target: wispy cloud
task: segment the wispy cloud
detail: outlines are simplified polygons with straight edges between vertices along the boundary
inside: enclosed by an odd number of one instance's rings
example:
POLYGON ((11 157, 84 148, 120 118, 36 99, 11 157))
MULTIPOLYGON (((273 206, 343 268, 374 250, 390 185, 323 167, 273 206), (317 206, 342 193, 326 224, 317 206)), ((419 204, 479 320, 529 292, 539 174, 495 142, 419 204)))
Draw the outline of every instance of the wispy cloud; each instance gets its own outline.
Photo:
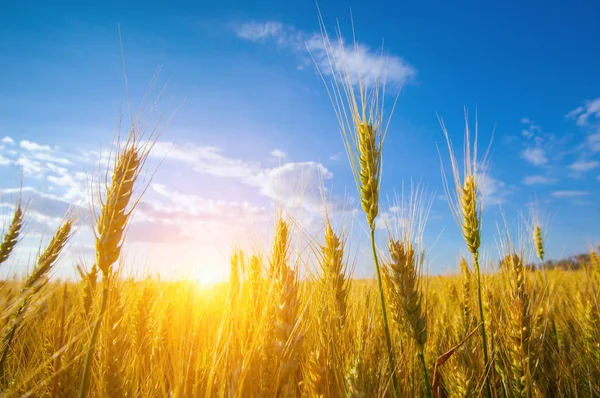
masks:
POLYGON ((235 219, 264 216, 266 211, 264 207, 255 206, 246 201, 231 201, 208 199, 198 195, 179 192, 163 184, 154 183, 151 187, 153 192, 158 193, 160 200, 147 202, 141 207, 146 215, 158 218, 166 218, 181 221, 191 217, 197 220, 205 221, 212 219, 235 219), (160 199, 169 199, 170 205, 164 204, 160 199))
POLYGON ((329 159, 333 161, 340 161, 342 158, 343 154, 342 152, 338 152, 336 153, 331 155, 329 159))
POLYGON ((266 167, 257 162, 226 157, 219 148, 204 146, 175 144, 164 142, 157 142, 151 156, 182 162, 188 165, 193 171, 218 177, 224 177, 236 179, 248 186, 257 188, 259 194, 270 198, 280 205, 288 207, 301 208, 308 211, 317 211, 322 207, 321 190, 324 181, 332 178, 333 174, 324 166, 320 163, 311 161, 301 162, 287 162, 277 167, 266 167))
POLYGON ((293 30, 288 27, 284 30, 284 25, 280 22, 272 21, 258 22, 252 21, 238 25, 234 28, 238 36, 244 39, 252 41, 259 41, 267 39, 278 38, 282 44, 288 43, 293 39, 290 36, 293 30))
POLYGON ((0 166, 5 166, 9 165, 13 163, 11 159, 8 158, 3 155, 0 155, 0 166))
POLYGON ((297 54, 304 63, 310 63, 312 58, 321 72, 326 75, 332 75, 332 65, 339 70, 343 68, 344 74, 348 75, 353 83, 358 83, 360 79, 365 84, 371 84, 379 80, 385 79, 387 83, 398 84, 409 81, 415 77, 417 72, 415 68, 398 55, 390 54, 382 54, 381 49, 375 49, 363 43, 348 44, 341 38, 331 40, 330 46, 324 41, 321 34, 314 32, 310 33, 299 30, 293 26, 274 21, 258 22, 253 21, 240 24, 234 26, 234 31, 240 38, 254 42, 268 43, 272 42, 297 54))
POLYGON ((4 188, 0 189, 0 206, 7 207, 12 207, 19 197, 22 203, 27 203, 27 217, 36 220, 35 224, 28 226, 28 231, 37 232, 44 232, 45 227, 54 227, 59 224, 68 210, 84 211, 84 209, 74 204, 60 196, 54 195, 46 192, 42 192, 30 186, 26 186, 21 188, 4 188))
POLYGON ((51 147, 47 145, 41 145, 37 143, 26 140, 22 140, 19 145, 22 148, 32 152, 43 151, 50 151, 51 147))
MULTIPOLYGON (((52 192, 53 197, 77 206, 82 203, 90 192, 90 179, 85 170, 91 169, 91 165, 85 164, 78 157, 76 150, 63 151, 56 147, 27 140, 20 140, 17 146, 11 137, 4 137, 1 142, 5 145, 0 147, 0 166, 10 166, 18 168, 24 177, 32 179, 43 186, 47 186, 47 190, 52 192)), ((44 203, 52 198, 39 195, 34 198, 44 203)))
POLYGON ((600 97, 596 98, 596 99, 584 101, 583 104, 570 112, 565 116, 567 119, 574 120, 576 124, 586 133, 586 140, 581 146, 582 150, 590 152, 600 152, 600 97))
POLYGON ((525 176, 523 180, 523 184, 528 185, 551 185, 556 183, 559 181, 555 178, 549 177, 550 176, 540 175, 533 175, 529 176, 525 176))
POLYGON ((540 166, 546 164, 548 160, 545 150, 539 147, 535 147, 531 148, 525 148, 521 155, 523 159, 536 166, 540 166))
POLYGON ((477 177, 481 193, 483 197, 483 202, 484 206, 491 205, 499 205, 507 202, 508 198, 513 193, 513 189, 507 185, 504 181, 499 180, 491 176, 487 173, 479 173, 477 177))
POLYGON ((583 197, 589 195, 590 193, 589 191, 573 190, 559 190, 561 191, 556 191, 552 192, 552 196, 555 198, 561 199, 576 198, 583 197))
POLYGON ((570 112, 566 116, 566 118, 575 120, 578 126, 585 126, 589 125, 591 119, 600 119, 600 97, 597 98, 592 100, 587 100, 580 106, 570 112))
POLYGON ((286 153, 281 150, 277 149, 276 149, 271 152, 271 155, 277 158, 286 158, 286 153))
POLYGON ((577 172, 586 172, 597 168, 600 166, 600 162, 591 160, 589 161, 584 160, 580 160, 575 162, 570 165, 569 166, 570 169, 577 172))
POLYGON ((590 149, 594 152, 600 152, 600 126, 596 126, 596 132, 594 132, 588 135, 587 139, 587 143, 590 149))
POLYGON ((520 120, 524 127, 521 132, 521 136, 523 137, 523 148, 521 152, 521 157, 529 163, 535 166, 545 166, 549 161, 548 151, 552 146, 555 140, 554 135, 545 133, 543 132, 541 127, 528 118, 525 117, 520 120))

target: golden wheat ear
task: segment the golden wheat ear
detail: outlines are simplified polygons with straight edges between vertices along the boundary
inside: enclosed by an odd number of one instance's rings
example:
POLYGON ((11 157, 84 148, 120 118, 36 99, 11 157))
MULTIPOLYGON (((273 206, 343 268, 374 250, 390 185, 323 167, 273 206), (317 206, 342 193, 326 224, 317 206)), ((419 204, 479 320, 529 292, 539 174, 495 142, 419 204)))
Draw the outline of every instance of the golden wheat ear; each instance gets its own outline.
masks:
POLYGON ((139 175, 144 158, 133 141, 127 144, 126 148, 118 155, 110 186, 107 188, 106 199, 102 204, 97 224, 96 246, 97 266, 104 275, 108 275, 111 266, 116 262, 119 257, 124 234, 131 212, 128 208, 133 192, 134 185, 139 175))
POLYGON ((56 231, 46 248, 40 255, 36 266, 28 278, 25 284, 25 288, 30 288, 46 277, 58 258, 67 242, 73 234, 74 219, 67 219, 56 231))
POLYGON ((13 251, 18 241, 22 226, 23 222, 24 214, 23 208, 22 210, 20 199, 17 203, 13 216, 12 220, 0 246, 0 264, 4 263, 8 259, 10 255, 13 251))
POLYGON ((328 222, 326 227, 325 236, 325 241, 322 247, 321 266, 323 274, 324 283, 326 287, 332 294, 333 301, 335 305, 335 317, 339 322, 340 327, 345 323, 347 312, 347 301, 349 286, 349 281, 346 275, 346 267, 344 263, 344 243, 336 233, 332 229, 330 222, 328 222))

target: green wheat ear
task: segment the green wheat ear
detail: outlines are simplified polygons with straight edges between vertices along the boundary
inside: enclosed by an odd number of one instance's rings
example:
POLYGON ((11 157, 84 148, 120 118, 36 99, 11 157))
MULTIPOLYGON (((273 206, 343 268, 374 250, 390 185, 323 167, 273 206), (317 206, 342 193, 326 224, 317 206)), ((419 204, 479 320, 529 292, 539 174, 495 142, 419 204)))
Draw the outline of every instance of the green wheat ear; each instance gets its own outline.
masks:
POLYGON ((465 180, 464 186, 462 190, 462 194, 460 199, 463 222, 463 235, 467 244, 469 251, 473 254, 477 253, 480 246, 480 232, 479 217, 477 209, 477 185, 473 175, 468 175, 465 180))
POLYGON ((379 194, 379 184, 381 155, 377 142, 377 132, 373 126, 365 122, 357 121, 356 124, 359 146, 358 154, 360 169, 359 177, 360 181, 361 204, 364 211, 370 228, 374 228, 375 220, 378 214, 379 194))
POLYGON ((541 229, 539 225, 536 225, 534 229, 534 241, 537 255, 539 259, 543 262, 545 256, 543 238, 541 229))

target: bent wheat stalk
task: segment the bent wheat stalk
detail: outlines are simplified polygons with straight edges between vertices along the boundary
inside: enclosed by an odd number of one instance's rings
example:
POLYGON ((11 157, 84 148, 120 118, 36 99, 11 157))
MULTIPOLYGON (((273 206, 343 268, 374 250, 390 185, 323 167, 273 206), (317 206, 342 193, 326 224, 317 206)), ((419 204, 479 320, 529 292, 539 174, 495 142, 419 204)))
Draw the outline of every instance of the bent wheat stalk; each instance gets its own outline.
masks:
POLYGON ((33 297, 39 292, 46 282, 48 274, 56 262, 67 241, 71 236, 73 224, 73 220, 67 219, 55 233, 45 250, 39 256, 36 266, 26 280, 20 294, 20 303, 11 315, 2 340, 2 352, 0 355, 0 378, 3 382, 5 377, 4 368, 8 353, 12 345, 13 339, 22 319, 22 315, 25 311, 33 297))

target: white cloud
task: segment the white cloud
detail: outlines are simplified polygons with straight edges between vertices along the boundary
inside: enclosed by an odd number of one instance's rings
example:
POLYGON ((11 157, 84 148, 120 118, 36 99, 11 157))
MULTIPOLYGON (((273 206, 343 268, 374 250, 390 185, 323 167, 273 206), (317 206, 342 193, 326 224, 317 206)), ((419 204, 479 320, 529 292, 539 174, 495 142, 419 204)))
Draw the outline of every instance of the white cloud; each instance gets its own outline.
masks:
POLYGON ((138 206, 127 237, 133 242, 147 242, 177 244, 172 250, 177 250, 178 255, 186 248, 191 248, 196 258, 199 254, 205 259, 206 253, 219 252, 223 258, 217 264, 226 264, 232 246, 241 247, 255 244, 257 228, 264 227, 270 220, 271 212, 262 206, 257 206, 247 201, 225 200, 217 200, 192 193, 183 192, 163 184, 153 183, 138 206))
POLYGON ((18 158, 15 163, 16 165, 21 166, 24 174, 29 177, 41 177, 45 169, 43 165, 39 162, 31 159, 28 157, 23 155, 18 158))
POLYGON ((12 160, 0 154, 0 166, 2 166, 9 165, 13 163, 12 160))
POLYGON ((566 115, 566 118, 576 120, 576 124, 579 126, 587 126, 590 122, 590 118, 600 118, 600 96, 597 99, 584 101, 584 104, 573 110, 566 115))
POLYGON ((150 154, 151 157, 166 158, 181 161, 190 165, 194 171, 220 177, 242 178, 243 179, 251 177, 259 168, 258 164, 237 159, 228 158, 220 154, 221 150, 219 148, 208 146, 199 146, 191 144, 186 145, 176 144, 165 142, 157 142, 154 146, 150 154))
POLYGON ((27 203, 27 215, 36 214, 37 220, 49 224, 53 223, 57 220, 62 218, 69 209, 77 209, 77 206, 62 198, 54 195, 42 192, 32 187, 25 187, 21 188, 0 188, 0 203, 10 205, 14 204, 20 196, 22 203, 27 203))
POLYGON ((259 22, 251 21, 253 22, 244 23, 235 27, 236 34, 240 37, 252 41, 259 41, 274 37, 281 37, 284 33, 284 27, 282 23, 273 21, 259 22))
POLYGON ((363 44, 349 45, 342 40, 335 40, 329 44, 324 42, 320 35, 314 35, 306 44, 321 72, 328 75, 335 74, 336 78, 348 77, 353 84, 361 83, 368 86, 380 81, 398 84, 412 80, 416 75, 416 69, 399 56, 393 55, 382 55, 381 50, 373 49, 363 44), (332 65, 336 70, 332 72, 332 65))
MULTIPOLYGON (((0 145, 0 165, 14 165, 20 168, 25 177, 35 179, 40 183, 44 180, 52 185, 46 185, 44 189, 51 191, 60 198, 68 202, 72 202, 78 206, 89 192, 91 182, 82 170, 82 166, 90 167, 83 159, 80 154, 74 156, 74 151, 67 152, 61 151, 57 146, 52 147, 27 140, 21 140, 18 146, 8 150, 0 145)), ((1 141, 7 144, 10 138, 6 137, 1 141)), ((93 166, 98 166, 97 161, 93 166)))
POLYGON ((337 161, 341 160, 343 154, 342 152, 338 152, 330 156, 330 160, 337 161))
POLYGON ((594 133, 590 134, 587 138, 587 142, 590 148, 593 152, 599 152, 600 150, 600 126, 598 126, 597 131, 594 133))
POLYGON ((179 223, 187 221, 222 221, 231 222, 231 220, 248 221, 246 220, 265 216, 266 212, 265 208, 252 205, 248 202, 226 201, 209 199, 193 194, 187 194, 176 191, 162 184, 154 183, 151 186, 153 192, 157 193, 162 200, 168 200, 168 205, 160 200, 151 200, 141 202, 138 209, 142 219, 158 221, 164 220, 179 223))
POLYGON ((273 199, 279 203, 289 208, 303 209, 312 212, 316 212, 320 210, 322 206, 321 190, 322 182, 333 177, 333 174, 321 164, 316 162, 300 162, 296 163, 287 163, 281 166, 262 172, 251 182, 259 188, 260 193, 273 199))
POLYGON ((591 161, 579 160, 570 165, 569 168, 577 172, 584 172, 592 170, 599 167, 600 166, 600 162, 596 161, 591 161))
POLYGON ((528 185, 550 185, 555 184, 558 180, 555 178, 550 177, 542 175, 532 175, 530 176, 526 176, 523 180, 523 184, 528 185))
POLYGON ((332 173, 320 163, 312 162, 289 162, 277 167, 272 168, 264 167, 261 163, 230 158, 221 154, 222 151, 218 148, 207 146, 173 144, 165 142, 157 142, 150 156, 183 162, 190 166, 193 171, 218 177, 225 177, 237 179, 245 185, 257 188, 259 193, 275 200, 278 204, 293 207, 298 207, 311 211, 317 209, 321 203, 320 191, 321 181, 332 178, 332 173))
POLYGON ((286 153, 278 149, 276 149, 271 152, 272 157, 273 156, 279 158, 285 158, 287 156, 286 153))
POLYGON ((385 79, 387 83, 398 84, 408 81, 416 76, 416 69, 399 56, 391 54, 382 54, 381 49, 374 49, 362 43, 354 45, 345 43, 342 39, 334 39, 329 43, 325 43, 320 33, 310 33, 299 31, 295 27, 272 21, 266 22, 251 21, 234 27, 235 33, 241 38, 255 42, 264 42, 271 41, 300 55, 304 62, 310 62, 311 55, 320 70, 324 75, 332 75, 332 64, 336 67, 335 75, 339 75, 342 71, 349 76, 353 84, 357 84, 360 80, 366 85, 370 85, 379 80, 385 79))
POLYGON ((523 149, 521 152, 521 158, 525 160, 529 163, 535 166, 545 166, 549 161, 549 155, 556 144, 556 137, 552 134, 544 133, 541 127, 528 118, 524 117, 520 121, 527 126, 522 130, 521 135, 524 138, 523 143, 523 149))
POLYGON ((587 191, 573 190, 562 190, 560 191, 554 191, 552 194, 553 197, 561 199, 571 198, 575 198, 589 195, 591 193, 587 191))
POLYGON ((544 149, 537 147, 532 148, 526 148, 521 154, 522 158, 532 164, 536 166, 540 166, 545 164, 548 160, 546 153, 544 149))
POLYGON ((51 168, 51 174, 46 177, 48 181, 63 188, 64 191, 63 198, 70 201, 80 201, 86 197, 90 191, 90 179, 86 173, 79 171, 69 170, 63 167, 53 166, 51 168))
POLYGON ((505 182, 499 180, 492 177, 488 174, 482 173, 477 174, 477 182, 480 188, 480 191, 483 197, 483 202, 484 206, 491 205, 497 205, 505 203, 510 195, 512 194, 512 190, 507 186, 505 182))
POLYGON ((55 156, 47 152, 37 152, 32 155, 34 159, 42 161, 55 163, 63 165, 69 165, 73 164, 73 162, 67 158, 55 156))
POLYGON ((1 142, 5 144, 14 145, 15 142, 14 141, 11 137, 5 136, 6 137, 2 138, 0 142, 1 142))
POLYGON ((22 148, 32 152, 43 151, 50 151, 51 147, 47 145, 43 145, 33 142, 26 140, 22 140, 19 145, 22 148))

